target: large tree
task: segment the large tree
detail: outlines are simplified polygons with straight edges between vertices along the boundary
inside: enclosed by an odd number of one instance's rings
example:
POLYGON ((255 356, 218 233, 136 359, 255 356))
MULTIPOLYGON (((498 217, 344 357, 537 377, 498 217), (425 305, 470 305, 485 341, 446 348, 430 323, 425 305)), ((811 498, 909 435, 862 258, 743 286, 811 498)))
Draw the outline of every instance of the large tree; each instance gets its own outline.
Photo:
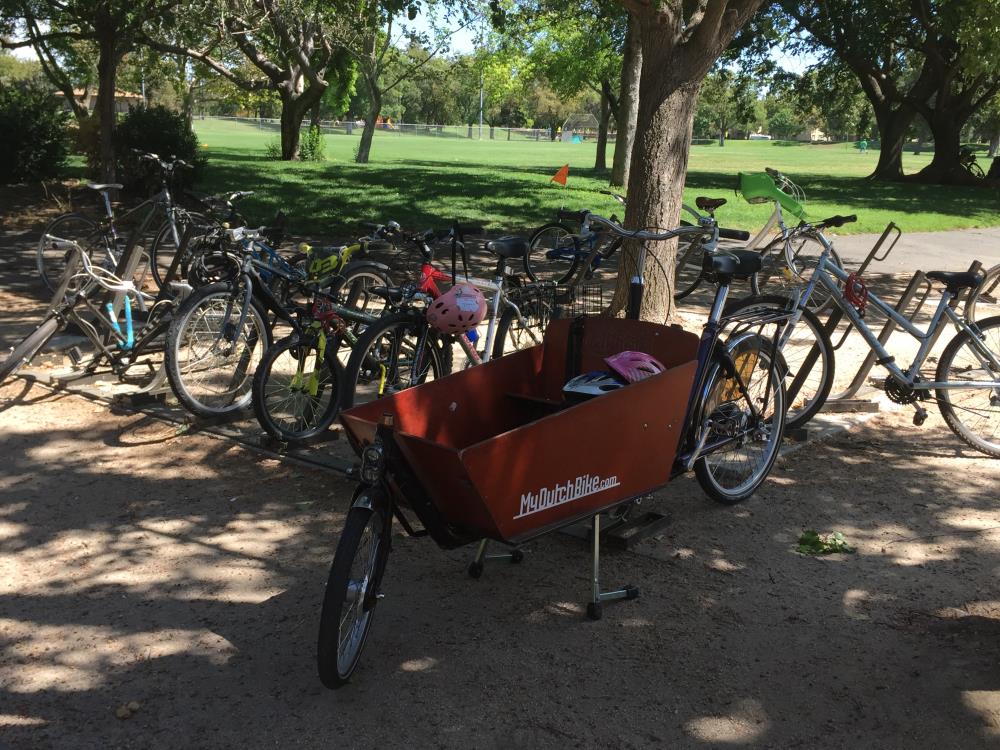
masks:
POLYGON ((247 92, 274 91, 281 102, 281 155, 284 160, 298 159, 302 119, 320 103, 331 85, 341 92, 354 84, 354 70, 349 56, 334 44, 331 28, 340 18, 334 5, 324 0, 224 0, 201 6, 198 14, 190 15, 175 25, 166 25, 147 40, 149 45, 163 52, 184 55, 199 61, 247 92), (243 56, 250 64, 255 74, 249 77, 232 61, 235 54, 243 56))
POLYGON ((873 178, 896 180, 904 178, 901 157, 908 129, 918 114, 927 121, 935 140, 934 160, 919 174, 920 179, 937 182, 965 181, 969 177, 958 164, 961 130, 971 117, 1000 90, 1000 46, 990 28, 995 28, 1000 0, 979 0, 975 3, 953 0, 826 0, 821 3, 805 3, 782 0, 780 6, 806 34, 794 36, 798 46, 836 57, 856 75, 873 108, 880 133, 881 152, 873 178))
POLYGON ((628 184, 632 150, 635 137, 639 100, 639 86, 642 67, 642 51, 639 26, 636 17, 629 14, 626 33, 623 44, 621 77, 619 89, 619 107, 616 116, 617 130, 610 183, 614 187, 628 184))
MULTIPOLYGON (((674 227, 678 225, 692 133, 692 126, 700 84, 735 34, 758 8, 764 0, 621 0, 622 4, 636 18, 639 28, 643 58, 636 135, 628 185, 627 226, 634 228, 674 227)), ((648 284, 640 314, 645 319, 662 321, 674 314, 672 293, 676 242, 650 244, 651 258, 646 276, 648 284), (665 272, 661 275, 655 268, 658 264, 665 272)), ((627 298, 628 284, 637 263, 638 244, 628 242, 612 308, 621 310, 627 298)))
POLYGON ((0 42, 6 48, 32 47, 41 62, 44 72, 63 93, 79 118, 85 116, 82 106, 73 95, 73 80, 65 68, 79 63, 74 58, 83 45, 92 45, 96 53, 98 91, 94 115, 99 123, 99 168, 101 179, 112 182, 115 178, 114 132, 116 112, 116 94, 118 70, 125 56, 136 48, 145 28, 156 19, 171 16, 180 0, 0 0, 0 19, 4 20, 0 42))

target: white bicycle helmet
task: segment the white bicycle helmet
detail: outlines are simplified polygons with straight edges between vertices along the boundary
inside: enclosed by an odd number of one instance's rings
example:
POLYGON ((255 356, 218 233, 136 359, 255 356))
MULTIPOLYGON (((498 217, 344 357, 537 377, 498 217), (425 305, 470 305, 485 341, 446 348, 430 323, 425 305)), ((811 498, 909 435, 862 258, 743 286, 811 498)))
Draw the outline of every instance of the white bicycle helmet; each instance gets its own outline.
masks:
POLYGON ((582 400, 605 394, 623 387, 628 384, 625 380, 608 371, 593 371, 576 376, 568 381, 563 388, 563 392, 569 400, 582 400))

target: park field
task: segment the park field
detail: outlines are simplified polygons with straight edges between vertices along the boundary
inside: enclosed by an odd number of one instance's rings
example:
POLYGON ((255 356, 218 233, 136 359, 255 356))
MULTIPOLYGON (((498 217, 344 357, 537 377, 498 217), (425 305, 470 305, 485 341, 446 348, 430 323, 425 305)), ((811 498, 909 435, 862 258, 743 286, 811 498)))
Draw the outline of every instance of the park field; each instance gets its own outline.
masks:
MULTIPOLYGON (((210 192, 241 189, 257 191, 244 205, 250 221, 265 221, 280 208, 287 212, 297 233, 328 235, 350 234, 359 220, 395 220, 412 229, 446 225, 455 219, 503 231, 528 230, 554 218, 559 207, 622 215, 618 203, 599 192, 607 187, 607 174, 593 170, 595 144, 505 139, 504 131, 497 130, 497 140, 377 132, 369 165, 354 164, 359 135, 325 135, 325 161, 288 163, 267 159, 267 145, 277 141, 277 133, 248 123, 199 119, 194 126, 209 162, 198 188, 210 192), (567 187, 549 181, 562 164, 571 166, 567 187)), ((721 148, 717 144, 692 146, 684 200, 692 204, 697 194, 729 198, 729 203, 716 214, 724 226, 758 229, 770 215, 770 205, 750 206, 733 192, 737 173, 772 167, 785 173, 806 191, 808 215, 816 220, 834 214, 856 213, 860 221, 842 228, 844 233, 879 232, 892 220, 907 232, 1000 225, 1000 194, 994 189, 872 183, 864 179, 877 162, 877 152, 861 153, 849 144, 815 145, 773 141, 731 141, 721 148)), ((911 173, 930 161, 930 153, 905 155, 904 168, 911 173)))

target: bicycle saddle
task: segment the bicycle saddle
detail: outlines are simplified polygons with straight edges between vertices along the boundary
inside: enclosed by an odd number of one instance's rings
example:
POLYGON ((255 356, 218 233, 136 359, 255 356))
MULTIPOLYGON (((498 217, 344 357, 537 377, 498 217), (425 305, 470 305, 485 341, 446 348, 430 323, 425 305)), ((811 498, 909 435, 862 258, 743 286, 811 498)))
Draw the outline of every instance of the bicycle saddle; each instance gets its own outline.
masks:
POLYGON ((705 268, 717 276, 734 278, 743 280, 747 279, 761 269, 762 261, 761 255, 754 251, 734 250, 723 253, 719 253, 705 256, 705 268))
POLYGON ((727 199, 723 198, 710 198, 702 196, 695 199, 696 206, 699 210, 708 211, 713 211, 718 208, 727 203, 727 199))
POLYGON ((527 240, 521 237, 513 236, 506 236, 486 243, 486 249, 490 252, 502 258, 513 258, 524 257, 528 250, 529 244, 527 240))
POLYGON ((931 271, 926 273, 926 278, 943 283, 949 291, 956 291, 962 289, 975 287, 979 285, 984 278, 981 274, 966 272, 957 272, 931 271))
POLYGON ((85 186, 88 188, 96 191, 113 190, 119 190, 123 188, 123 185, 118 183, 113 183, 101 184, 89 183, 85 186))

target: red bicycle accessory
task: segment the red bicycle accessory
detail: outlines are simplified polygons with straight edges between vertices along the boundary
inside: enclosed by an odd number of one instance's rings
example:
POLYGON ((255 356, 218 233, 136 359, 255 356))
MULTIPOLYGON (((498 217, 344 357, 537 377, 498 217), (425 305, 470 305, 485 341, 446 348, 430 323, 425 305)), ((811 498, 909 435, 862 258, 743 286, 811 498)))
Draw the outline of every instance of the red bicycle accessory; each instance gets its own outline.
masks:
POLYGON ((329 323, 337 316, 330 301, 325 299, 318 299, 313 302, 312 311, 312 318, 322 323, 329 323))
POLYGON ((843 293, 845 300, 855 308, 860 315, 864 316, 868 298, 868 287, 857 273, 852 273, 848 276, 843 293))

